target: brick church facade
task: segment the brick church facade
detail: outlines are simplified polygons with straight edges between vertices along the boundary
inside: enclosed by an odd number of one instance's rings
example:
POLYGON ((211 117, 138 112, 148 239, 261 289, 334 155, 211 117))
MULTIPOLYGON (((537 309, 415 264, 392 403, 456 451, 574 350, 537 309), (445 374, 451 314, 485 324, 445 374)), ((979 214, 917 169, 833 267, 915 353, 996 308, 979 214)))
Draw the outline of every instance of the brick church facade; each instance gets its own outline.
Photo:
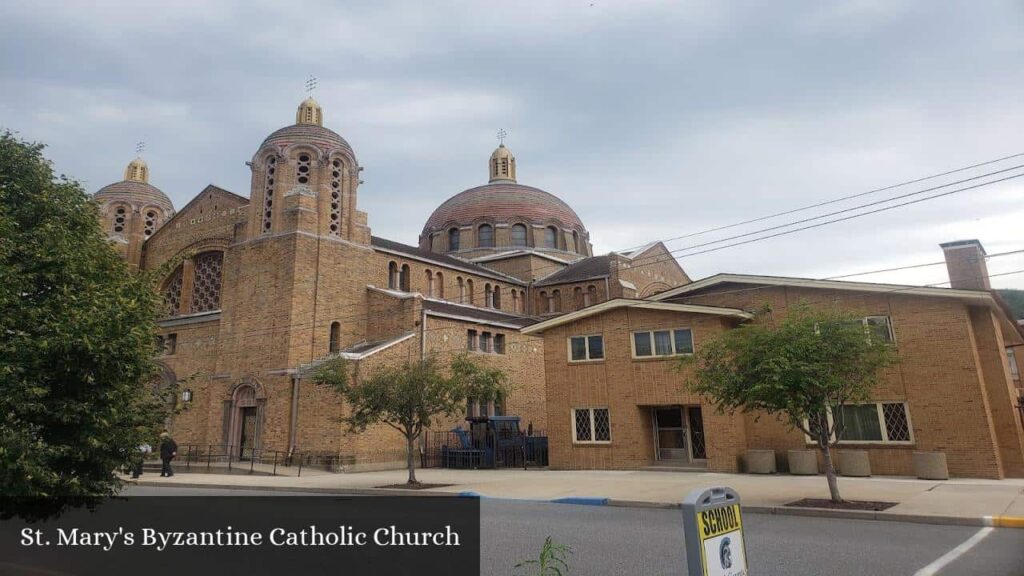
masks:
MULTIPOLYGON (((594 255, 588 231, 572 208, 548 192, 518 182, 515 157, 503 144, 489 157, 489 181, 450 197, 428 217, 415 247, 371 235, 368 215, 356 204, 361 169, 352 146, 324 125, 322 108, 311 97, 299 105, 294 123, 269 134, 250 159, 251 186, 247 197, 210 185, 177 212, 166 195, 149 182, 149 167, 140 158, 129 163, 124 179, 95 193, 110 241, 133 266, 163 273, 164 317, 160 320, 162 383, 175 383, 188 397, 170 424, 179 444, 219 445, 244 457, 255 450, 315 453, 341 462, 351 471, 404 463, 404 442, 397 432, 383 426, 352 435, 337 420, 345 408, 334 394, 310 381, 315 365, 335 355, 352 360, 358 377, 383 365, 463 352, 508 372, 513 388, 503 404, 468 405, 470 414, 511 414, 549 433, 553 468, 637 468, 661 464, 695 465, 714 470, 741 470, 745 448, 766 447, 780 450, 803 445, 800 437, 780 424, 718 414, 682 389, 682 376, 666 369, 670 356, 691 353, 703 338, 742 322, 765 300, 784 306, 798 298, 838 294, 895 338, 903 363, 879 393, 877 428, 885 438, 863 442, 879 472, 908 474, 912 449, 947 451, 951 472, 964 476, 1024 476, 1024 442, 1008 351, 1024 342, 1018 327, 985 285, 892 294, 882 285, 847 283, 808 284, 798 279, 720 276, 693 282, 660 241, 631 251, 594 255)), ((961 270, 952 258, 951 275, 974 277, 977 266, 961 270)))

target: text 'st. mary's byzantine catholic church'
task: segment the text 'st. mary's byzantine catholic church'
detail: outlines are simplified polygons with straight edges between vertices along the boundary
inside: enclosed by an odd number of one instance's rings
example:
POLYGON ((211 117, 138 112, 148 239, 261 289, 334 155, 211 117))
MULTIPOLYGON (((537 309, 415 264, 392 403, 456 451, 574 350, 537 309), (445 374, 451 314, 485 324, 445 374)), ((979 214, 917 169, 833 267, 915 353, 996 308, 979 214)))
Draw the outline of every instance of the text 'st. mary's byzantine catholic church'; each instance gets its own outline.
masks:
MULTIPOLYGON (((177 213, 166 195, 150 183, 149 168, 140 158, 129 163, 124 180, 96 192, 106 231, 129 263, 147 270, 168 269, 161 287, 166 310, 161 325, 163 384, 177 383, 192 394, 171 424, 179 444, 216 445, 240 458, 267 450, 308 453, 354 470, 405 463, 404 441, 384 425, 353 435, 337 420, 345 408, 333 392, 311 382, 312 370, 327 358, 339 356, 353 361, 357 380, 381 366, 465 352, 510 374, 511 392, 501 404, 469 402, 468 415, 514 414, 549 438, 552 467, 636 469, 652 465, 733 471, 749 466, 748 449, 773 449, 783 470, 790 450, 806 455, 807 437, 776 419, 754 414, 723 414, 684 387, 690 369, 676 370, 675 358, 693 353, 709 338, 740 325, 768 305, 779 318, 798 302, 841 307, 863 318, 866 335, 898 350, 899 368, 885 372, 871 401, 841 406, 846 427, 840 446, 866 458, 875 474, 919 474, 920 462, 957 476, 1024 477, 1024 397, 1015 350, 1024 345, 1024 334, 988 283, 984 248, 975 240, 943 243, 951 289, 729 274, 692 282, 662 243, 595 257, 587 228, 572 208, 548 192, 518 183, 516 159, 503 144, 488 159, 489 181, 448 198, 427 218, 416 247, 372 236, 366 214, 356 208, 361 169, 351 145, 324 125, 322 108, 311 98, 299 104, 295 123, 269 134, 251 158, 252 181, 248 199, 210 184, 177 213)), ((436 424, 439 431, 459 423, 460 418, 436 424)))
POLYGON ((192 398, 172 423, 179 443, 222 444, 248 449, 317 452, 361 465, 403 460, 401 437, 386 427, 353 436, 337 422, 341 403, 310 380, 312 366, 333 354, 356 361, 362 374, 379 364, 405 362, 432 353, 442 357, 470 349, 481 360, 503 368, 511 376, 512 392, 503 405, 470 406, 473 412, 516 414, 539 430, 546 428, 544 338, 519 334, 519 329, 542 316, 560 314, 613 298, 646 295, 689 281, 673 257, 635 271, 629 268, 637 256, 668 255, 661 244, 630 253, 593 256, 589 233, 574 210, 550 192, 517 183, 515 157, 502 143, 489 158, 489 182, 452 196, 429 216, 416 247, 372 236, 366 214, 356 207, 361 168, 352 147, 337 133, 323 126, 323 109, 311 97, 300 104, 294 124, 275 131, 264 140, 251 159, 252 183, 248 199, 210 184, 176 214, 168 197, 149 182, 149 168, 140 158, 130 162, 124 180, 96 192, 107 232, 129 262, 147 270, 173 263, 162 288, 167 315, 160 323, 164 344, 165 380, 183 382, 192 398))

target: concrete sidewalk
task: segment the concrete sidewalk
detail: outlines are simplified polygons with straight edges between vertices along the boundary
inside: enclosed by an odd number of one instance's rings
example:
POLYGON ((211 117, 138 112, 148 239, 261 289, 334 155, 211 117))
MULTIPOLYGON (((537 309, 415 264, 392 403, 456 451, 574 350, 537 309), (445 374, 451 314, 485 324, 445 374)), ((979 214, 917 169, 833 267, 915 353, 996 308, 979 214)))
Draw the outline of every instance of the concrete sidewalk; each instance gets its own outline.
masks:
MULTIPOLYGON (((539 501, 565 500, 598 504, 642 506, 676 506, 690 490, 714 486, 728 486, 738 491, 746 509, 759 512, 800 515, 813 515, 936 523, 1007 526, 1024 528, 1024 479, 1001 480, 965 479, 934 481, 887 477, 863 478, 840 478, 839 487, 845 499, 895 502, 899 504, 883 512, 838 511, 787 507, 782 505, 804 498, 829 498, 825 476, 755 475, 689 472, 617 471, 484 470, 417 469, 420 482, 452 485, 430 490, 431 493, 474 494, 482 497, 539 501)), ((170 479, 147 473, 139 481, 144 485, 226 487, 319 492, 362 492, 380 494, 397 493, 379 486, 405 483, 405 470, 347 474, 320 474, 297 477, 202 474, 178 474, 170 479)))

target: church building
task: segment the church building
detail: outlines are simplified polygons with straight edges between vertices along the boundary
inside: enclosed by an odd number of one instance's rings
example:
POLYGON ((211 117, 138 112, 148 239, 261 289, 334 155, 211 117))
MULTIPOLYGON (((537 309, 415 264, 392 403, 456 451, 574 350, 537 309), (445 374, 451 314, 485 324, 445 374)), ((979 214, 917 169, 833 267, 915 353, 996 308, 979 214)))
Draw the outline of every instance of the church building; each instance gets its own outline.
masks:
POLYGON ((749 468, 748 450, 772 451, 785 471, 790 453, 811 447, 803 434, 763 414, 723 414, 683 386, 688 374, 674 369, 676 357, 693 354, 708 338, 746 322, 768 303, 779 316, 798 303, 842 307, 863 317, 866 336, 895 347, 901 362, 885 374, 872 402, 840 407, 848 427, 839 443, 842 452, 857 453, 876 473, 913 475, 921 454, 939 456, 952 476, 1024 477, 1024 391, 1014 350, 1024 345, 1024 333, 988 282, 984 248, 975 240, 943 244, 952 283, 951 289, 729 274, 692 281, 662 242, 630 250, 595 256, 589 231, 572 208, 550 192, 519 183, 515 155, 501 143, 487 161, 487 182, 451 196, 427 217, 415 247, 372 235, 369 216, 357 208, 361 168, 352 145, 324 125, 324 111, 311 97, 298 106, 294 123, 269 134, 250 157, 251 185, 246 196, 210 184, 178 211, 151 179, 148 165, 139 157, 129 163, 123 179, 95 193, 108 237, 132 266, 161 273, 164 314, 160 320, 162 384, 179 386, 183 401, 171 429, 180 445, 216 446, 240 459, 265 451, 303 452, 353 471, 404 465, 404 438, 384 425, 353 435, 338 420, 344 408, 336 394, 310 381, 315 366, 332 356, 352 360, 357 379, 380 366, 465 352, 508 373, 512 384, 508 397, 501 403, 469 402, 467 416, 515 414, 524 426, 547 433, 553 468, 610 469, 671 468, 735 472, 749 468))

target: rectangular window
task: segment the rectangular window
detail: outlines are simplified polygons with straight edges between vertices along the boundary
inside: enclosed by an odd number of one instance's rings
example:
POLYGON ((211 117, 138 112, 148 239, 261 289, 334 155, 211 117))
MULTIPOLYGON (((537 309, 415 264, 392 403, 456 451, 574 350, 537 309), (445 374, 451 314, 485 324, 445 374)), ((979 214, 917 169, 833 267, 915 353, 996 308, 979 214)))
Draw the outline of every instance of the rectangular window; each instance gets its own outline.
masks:
POLYGON ((692 330, 687 328, 680 329, 636 332, 633 333, 633 352, 635 358, 692 354, 694 351, 692 330))
POLYGON ((599 360, 604 358, 603 345, 603 335, 591 335, 589 336, 574 336, 569 338, 569 355, 570 361, 574 361, 599 360))
POLYGON ((575 408, 572 413, 574 443, 610 443, 610 417, 608 408, 575 408))
POLYGON ((1014 381, 1020 381, 1020 374, 1019 367, 1017 363, 1016 354, 1014 348, 1007 348, 1006 350, 1009 369, 1011 376, 1014 381))
POLYGON ((480 340, 479 347, 481 352, 492 352, 492 336, 490 332, 482 332, 480 336, 480 340))
POLYGON ((467 350, 472 351, 477 350, 477 330, 467 330, 467 350))
POLYGON ((494 352, 498 354, 505 354, 505 335, 501 334, 495 334, 493 342, 494 348, 494 352))
POLYGON ((889 316, 868 316, 863 319, 864 326, 869 338, 872 342, 889 343, 894 343, 894 337, 891 324, 891 320, 889 316))
POLYGON ((164 355, 174 355, 176 352, 177 336, 176 332, 168 335, 164 338, 163 344, 164 350, 164 355))
MULTIPOLYGON (((839 443, 913 443, 912 428, 910 424, 908 408, 905 402, 876 402, 872 403, 843 405, 841 408, 844 428, 839 439, 839 443)), ((829 413, 829 423, 833 423, 834 415, 829 413)), ((812 443, 813 439, 807 438, 808 443, 812 443)))

